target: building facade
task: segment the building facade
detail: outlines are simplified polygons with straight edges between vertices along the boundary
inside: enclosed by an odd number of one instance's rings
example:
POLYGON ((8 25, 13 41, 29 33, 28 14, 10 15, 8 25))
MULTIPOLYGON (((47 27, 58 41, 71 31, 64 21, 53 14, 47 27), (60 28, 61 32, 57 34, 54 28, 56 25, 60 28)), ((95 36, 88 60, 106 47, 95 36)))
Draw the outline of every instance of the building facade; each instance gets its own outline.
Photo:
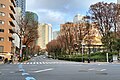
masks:
POLYGON ((58 35, 59 37, 60 31, 54 31, 53 34, 53 39, 57 39, 58 35))
POLYGON ((83 52, 87 53, 88 45, 90 45, 91 51, 91 52, 94 51, 101 50, 99 49, 104 47, 102 47, 101 36, 98 30, 98 25, 96 23, 92 23, 90 24, 90 28, 88 29, 86 25, 86 23, 78 23, 68 22, 64 24, 61 24, 60 29, 60 36, 63 36, 67 39, 65 40, 69 40, 68 43, 68 44, 72 49, 70 50, 74 50, 74 48, 77 49, 81 50, 82 53, 83 52), (75 48, 74 45, 76 44, 78 45, 80 46, 75 48), (83 47, 85 49, 82 51, 83 47), (80 47, 81 44, 82 47, 80 47))
POLYGON ((120 4, 120 0, 117 0, 117 4, 120 4))
POLYGON ((53 25, 49 24, 42 23, 38 25, 38 31, 39 37, 37 41, 37 45, 39 45, 41 49, 46 49, 46 43, 47 45, 49 41, 50 42, 52 39, 52 26, 53 25))
POLYGON ((15 25, 14 22, 15 18, 14 14, 17 13, 15 11, 16 3, 15 5, 15 0, 1 0, 0 3, 0 52, 8 53, 9 52, 13 52, 14 49, 13 48, 14 45, 12 41, 14 40, 14 38, 13 34, 15 29, 15 25))
MULTIPOLYGON (((28 19, 32 19, 28 21, 34 21, 38 22, 38 15, 37 14, 33 12, 28 11, 24 13, 26 14, 25 17, 26 21, 28 19)), ((33 22, 28 22, 31 23, 33 22)))
POLYGON ((22 15, 21 10, 21 8, 19 7, 15 7, 15 12, 17 13, 13 16, 15 16, 14 24, 15 22, 15 30, 14 28, 15 32, 14 34, 13 32, 14 40, 13 41, 15 49, 14 48, 14 53, 19 54, 20 46, 20 36, 17 34, 20 34, 20 28, 18 24, 19 24, 21 15, 22 15))
POLYGON ((26 7, 26 0, 16 0, 16 6, 21 8, 22 14, 24 17, 25 15, 25 13, 26 9, 25 11, 26 7))
POLYGON ((73 19, 73 23, 79 23, 83 22, 83 16, 79 14, 75 15, 75 17, 73 19))

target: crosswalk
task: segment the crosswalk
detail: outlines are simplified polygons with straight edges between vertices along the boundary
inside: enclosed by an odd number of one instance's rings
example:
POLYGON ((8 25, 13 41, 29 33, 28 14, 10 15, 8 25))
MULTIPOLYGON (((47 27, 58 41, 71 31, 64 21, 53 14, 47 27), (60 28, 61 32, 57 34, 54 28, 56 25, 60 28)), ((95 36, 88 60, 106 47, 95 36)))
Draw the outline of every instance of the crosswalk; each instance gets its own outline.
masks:
POLYGON ((19 63, 21 62, 16 62, 14 63, 9 63, 12 64, 44 64, 42 65, 51 64, 81 64, 78 62, 25 62, 19 63))

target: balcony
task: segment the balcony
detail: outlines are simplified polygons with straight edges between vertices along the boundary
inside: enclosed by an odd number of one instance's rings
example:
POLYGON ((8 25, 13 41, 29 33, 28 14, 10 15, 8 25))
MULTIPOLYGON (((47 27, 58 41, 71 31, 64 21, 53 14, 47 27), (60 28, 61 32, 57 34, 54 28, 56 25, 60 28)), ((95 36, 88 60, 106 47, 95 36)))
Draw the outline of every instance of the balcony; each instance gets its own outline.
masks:
POLYGON ((11 41, 12 42, 15 38, 12 34, 11 38, 9 35, 9 41, 11 41))
POLYGON ((15 1, 13 0, 11 0, 11 2, 14 6, 15 8, 16 6, 15 1))
POLYGON ((11 21, 9 21, 10 25, 13 27, 15 27, 15 24, 11 21))
POLYGON ((15 28, 13 26, 10 30, 9 28, 9 32, 13 34, 14 32, 15 34, 15 28))
POLYGON ((13 6, 10 6, 10 8, 13 12, 15 15, 15 11, 13 7, 13 6))
POLYGON ((14 20, 15 20, 15 18, 13 14, 9 13, 10 17, 14 20))

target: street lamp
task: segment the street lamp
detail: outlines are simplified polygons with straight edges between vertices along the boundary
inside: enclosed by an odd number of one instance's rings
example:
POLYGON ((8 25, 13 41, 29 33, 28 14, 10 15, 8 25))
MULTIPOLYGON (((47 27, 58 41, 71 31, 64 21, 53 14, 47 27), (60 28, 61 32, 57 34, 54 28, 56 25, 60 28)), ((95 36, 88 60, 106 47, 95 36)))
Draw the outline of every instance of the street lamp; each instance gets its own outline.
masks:
POLYGON ((89 31, 91 24, 90 26, 91 21, 90 23, 91 18, 92 18, 94 17, 86 16, 84 17, 86 24, 86 25, 88 32, 88 38, 87 42, 88 50, 88 63, 90 63, 90 46, 91 42, 90 37, 90 31, 89 31))
POLYGON ((81 46, 82 44, 82 62, 84 62, 83 53, 84 55, 83 49, 84 44, 85 45, 82 41, 81 46))

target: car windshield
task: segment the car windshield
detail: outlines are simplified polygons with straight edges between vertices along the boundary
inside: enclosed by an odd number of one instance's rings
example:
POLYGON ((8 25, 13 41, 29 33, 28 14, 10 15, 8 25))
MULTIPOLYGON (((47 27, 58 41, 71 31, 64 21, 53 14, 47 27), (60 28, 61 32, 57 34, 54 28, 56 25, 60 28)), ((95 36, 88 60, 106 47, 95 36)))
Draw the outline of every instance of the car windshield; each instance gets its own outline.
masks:
POLYGON ((0 0, 0 80, 119 80, 120 78, 120 21, 120 0, 83 0, 85 1, 79 0, 0 0))

